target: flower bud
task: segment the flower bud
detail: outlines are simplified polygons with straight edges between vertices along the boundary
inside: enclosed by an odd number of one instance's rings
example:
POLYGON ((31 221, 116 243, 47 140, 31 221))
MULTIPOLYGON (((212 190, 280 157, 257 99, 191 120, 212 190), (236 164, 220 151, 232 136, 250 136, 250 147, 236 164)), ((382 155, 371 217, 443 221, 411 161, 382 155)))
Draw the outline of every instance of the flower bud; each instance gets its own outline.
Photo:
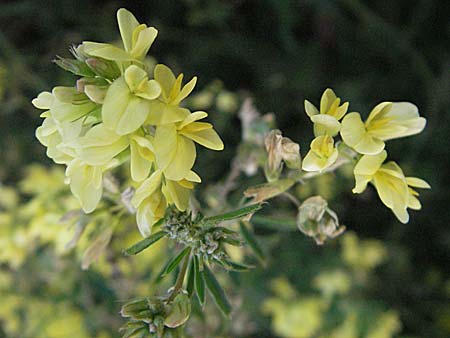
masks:
POLYGON ((170 309, 164 321, 164 325, 170 328, 175 328, 180 326, 184 324, 189 318, 191 311, 191 306, 190 299, 188 295, 183 293, 179 293, 175 298, 170 307, 170 309))
POLYGON ((299 208, 297 219, 297 225, 300 231, 307 235, 307 236, 315 238, 316 243, 320 245, 324 243, 326 239, 336 237, 343 233, 345 227, 339 225, 338 217, 335 212, 328 208, 328 202, 320 196, 313 196, 304 201, 299 208))
POLYGON ((264 170, 267 180, 270 182, 276 181, 279 177, 282 171, 282 144, 281 146, 282 139, 281 130, 273 130, 265 137, 265 145, 268 156, 264 170))
POLYGON ((120 71, 116 63, 111 61, 106 60, 97 58, 88 58, 85 62, 93 72, 99 76, 110 79, 115 79, 119 77, 120 77, 120 71))
POLYGON ((301 161, 300 148, 298 144, 294 142, 290 139, 286 137, 283 137, 281 143, 281 156, 284 161, 289 169, 293 169, 297 170, 301 168, 301 161))

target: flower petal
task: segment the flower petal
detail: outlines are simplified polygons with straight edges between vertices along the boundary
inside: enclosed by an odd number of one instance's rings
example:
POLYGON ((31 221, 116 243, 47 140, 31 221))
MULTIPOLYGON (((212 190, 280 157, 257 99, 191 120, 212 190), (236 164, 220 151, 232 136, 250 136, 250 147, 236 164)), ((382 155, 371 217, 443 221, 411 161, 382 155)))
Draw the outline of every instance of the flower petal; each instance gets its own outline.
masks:
POLYGON ((120 119, 128 105, 131 95, 128 86, 125 81, 123 77, 121 77, 114 81, 108 89, 104 101, 102 108, 102 119, 105 125, 110 129, 115 130, 120 119))
POLYGON ((132 133, 143 125, 147 118, 149 113, 149 106, 147 101, 138 97, 134 96, 129 101, 127 107, 117 123, 116 132, 121 135, 124 135, 132 133))
POLYGON ((187 132, 184 130, 180 130, 180 135, 183 135, 207 148, 219 151, 224 149, 224 145, 222 141, 219 136, 214 129, 210 128, 192 132, 187 132))
POLYGON ((117 19, 120 32, 124 46, 124 48, 128 53, 132 48, 132 34, 136 27, 139 26, 139 23, 133 14, 124 8, 120 8, 117 12, 117 19))
POLYGON ((195 86, 197 81, 197 77, 193 77, 186 85, 184 85, 182 89, 178 95, 173 101, 172 104, 178 104, 190 94, 193 90, 195 86))
POLYGON ((41 109, 50 109, 51 106, 53 102, 54 98, 52 94, 52 93, 45 91, 43 92, 41 92, 36 98, 32 100, 32 103, 36 108, 41 109))
POLYGON ((310 101, 306 100, 304 102, 304 106, 306 114, 310 117, 314 116, 315 115, 319 114, 319 112, 318 110, 310 101))
POLYGON ((431 189, 431 187, 426 181, 419 178, 413 177, 406 177, 406 181, 408 185, 413 187, 418 188, 431 189))
POLYGON ((328 134, 326 135, 334 136, 338 133, 341 127, 341 126, 337 119, 334 117, 330 115, 323 114, 319 114, 311 117, 311 119, 315 126, 314 133, 316 137, 318 136, 328 134), (315 128, 317 124, 319 128, 315 128))
POLYGON ((158 31, 153 27, 148 27, 139 32, 138 38, 131 51, 131 55, 135 58, 140 60, 142 59, 147 55, 148 51, 156 38, 158 31))
POLYGON ((130 61, 133 59, 132 56, 125 51, 119 48, 109 44, 105 43, 99 43, 95 42, 85 41, 83 44, 84 52, 90 56, 99 57, 107 60, 120 61, 130 61))
POLYGON ((160 84, 164 98, 167 100, 174 84, 176 79, 173 73, 170 69, 170 68, 163 64, 158 64, 155 66, 154 73, 154 77, 156 81, 160 84))
POLYGON ((190 114, 182 121, 178 127, 178 129, 182 129, 183 128, 187 125, 191 123, 202 119, 207 117, 208 115, 206 112, 202 111, 197 111, 190 114))
POLYGON ((157 170, 137 188, 131 202, 134 207, 138 208, 143 201, 148 197, 152 195, 154 192, 158 190, 161 184, 162 172, 159 170, 157 170))
POLYGON ((333 103, 336 99, 337 98, 333 90, 329 88, 327 88, 322 95, 320 103, 320 113, 322 114, 326 114, 330 108, 333 103))

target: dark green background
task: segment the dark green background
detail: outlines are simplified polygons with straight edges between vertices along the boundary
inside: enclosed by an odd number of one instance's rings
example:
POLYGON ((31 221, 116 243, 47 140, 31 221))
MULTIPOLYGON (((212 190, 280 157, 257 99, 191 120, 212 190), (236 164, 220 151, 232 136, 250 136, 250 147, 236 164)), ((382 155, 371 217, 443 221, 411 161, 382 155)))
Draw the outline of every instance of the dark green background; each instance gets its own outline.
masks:
MULTIPOLYGON (((400 312, 405 333, 422 337, 443 337, 438 317, 449 310, 449 293, 443 291, 449 278, 450 260, 450 131, 450 2, 433 0, 365 1, 348 0, 330 1, 287 1, 281 0, 241 1, 86 1, 2 1, 0 5, 0 64, 7 69, 6 84, 0 106, 0 180, 12 185, 20 177, 23 166, 32 161, 50 162, 45 156, 43 147, 34 139, 34 130, 40 123, 39 113, 29 103, 39 92, 58 84, 70 85, 74 79, 51 63, 55 55, 68 56, 68 45, 84 40, 107 41, 118 38, 114 12, 120 7, 127 7, 142 21, 158 27, 159 35, 151 50, 156 59, 188 75, 199 75, 199 89, 214 79, 221 79, 228 90, 250 92, 259 111, 276 113, 279 128, 287 135, 301 144, 304 155, 312 135, 311 126, 303 110, 303 99, 317 103, 323 90, 331 86, 340 97, 351 102, 351 109, 366 115, 376 103, 389 100, 414 102, 428 121, 427 129, 419 136, 388 142, 389 157, 399 162, 407 175, 425 178, 433 188, 421 194, 423 209, 420 213, 412 212, 409 224, 403 225, 396 221, 390 211, 382 206, 372 190, 361 197, 350 194, 351 182, 339 183, 335 206, 343 222, 360 235, 380 239, 402 254, 378 272, 378 279, 372 295, 400 312)), ((220 172, 226 171, 240 137, 239 120, 234 118, 218 128, 225 141, 227 149, 219 160, 209 161, 202 174, 209 180, 220 180, 220 172)))

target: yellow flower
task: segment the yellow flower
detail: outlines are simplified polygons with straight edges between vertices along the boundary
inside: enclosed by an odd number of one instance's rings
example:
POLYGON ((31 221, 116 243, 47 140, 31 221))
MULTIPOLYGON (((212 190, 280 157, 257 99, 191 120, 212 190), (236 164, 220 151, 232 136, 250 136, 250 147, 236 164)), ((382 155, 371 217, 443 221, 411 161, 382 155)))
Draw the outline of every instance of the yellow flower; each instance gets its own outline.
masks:
POLYGON ((157 165, 164 173, 165 177, 171 180, 178 181, 186 177, 193 166, 196 156, 196 150, 194 141, 210 149, 217 150, 222 150, 224 146, 221 139, 215 131, 210 123, 200 122, 195 122, 206 117, 208 113, 199 111, 189 115, 182 121, 178 123, 158 126, 156 130, 154 143, 157 165))
POLYGON ((107 128, 104 123, 100 123, 88 130, 85 135, 74 140, 71 144, 75 149, 78 158, 85 162, 87 164, 93 166, 102 166, 107 164, 116 156, 129 146, 129 140, 127 136, 122 136, 107 128))
POLYGON ((91 101, 85 93, 78 92, 75 87, 64 87, 61 86, 53 88, 52 93, 46 92, 42 92, 32 102, 35 107, 41 109, 50 110, 41 115, 42 117, 46 117, 50 114, 56 121, 61 123, 66 122, 72 122, 98 109, 97 104, 91 101))
POLYGON ((338 151, 334 144, 334 139, 329 135, 323 135, 317 137, 312 141, 310 146, 310 150, 305 157, 302 164, 302 169, 305 171, 321 171, 329 167, 337 161, 338 155, 338 151))
POLYGON ((354 169, 356 183, 353 193, 362 193, 366 188, 369 181, 374 185, 381 200, 387 207, 391 209, 395 216, 403 223, 409 222, 409 216, 407 211, 407 207, 417 210, 421 208, 420 203, 416 197, 418 193, 408 186, 423 188, 431 188, 426 182, 420 179, 411 177, 406 178, 401 168, 394 162, 383 163, 387 156, 386 150, 376 155, 365 155, 361 157, 354 169))
POLYGON ((161 85, 161 95, 158 100, 152 101, 149 116, 146 122, 152 125, 159 125, 177 122, 181 121, 189 115, 189 110, 185 108, 179 107, 180 103, 191 93, 195 86, 197 78, 193 77, 186 85, 182 86, 183 74, 179 74, 177 78, 168 67, 162 64, 157 64, 154 70, 154 79, 161 85))
POLYGON ((91 166, 78 159, 75 159, 69 163, 66 170, 66 174, 71 191, 81 204, 81 206, 85 213, 89 213, 94 211, 101 199, 103 188, 102 180, 103 176, 103 172, 117 165, 117 161, 112 161, 106 165, 102 166, 91 166))
MULTIPOLYGON (((36 129, 36 137, 40 142, 43 145, 47 147, 47 156, 52 159, 56 163, 61 164, 65 164, 71 161, 75 156, 75 152, 71 145, 72 142, 79 136, 82 131, 82 120, 80 119, 73 122, 68 121, 60 122, 53 118, 50 110, 49 110, 40 115, 45 118, 41 126, 36 129)), ((33 104, 40 109, 49 109, 55 100, 53 95, 48 92, 42 92, 37 98, 33 100, 33 104)))
POLYGON ((186 179, 176 182, 165 178, 161 170, 155 170, 151 176, 141 183, 134 195, 131 202, 136 209, 136 218, 139 230, 144 237, 148 237, 151 233, 151 229, 152 225, 164 216, 165 210, 168 204, 174 204, 178 209, 183 211, 187 209, 190 195, 190 191, 194 188, 192 182, 200 182, 198 175, 191 171, 188 175, 186 179))
POLYGON ((157 35, 158 31, 153 27, 148 27, 144 24, 140 24, 131 12, 123 8, 120 8, 117 13, 117 19, 124 49, 119 48, 107 43, 87 42, 83 42, 83 50, 87 55, 120 62, 137 60, 138 61, 143 61, 157 35))
POLYGON ((155 160, 154 149, 151 138, 140 136, 135 134, 135 135, 130 136, 130 156, 131 176, 134 181, 141 181, 147 178, 150 172, 152 164, 155 160))
POLYGON ((426 119, 419 116, 418 108, 414 104, 407 102, 383 102, 374 107, 365 123, 363 123, 360 114, 355 112, 349 114, 342 120, 341 136, 344 142, 361 154, 367 154, 372 155, 380 153, 385 147, 385 141, 392 139, 404 137, 420 133, 424 128, 426 124, 426 119))
POLYGON ((320 103, 320 112, 310 101, 305 100, 304 104, 306 113, 314 124, 314 132, 315 136, 327 135, 334 136, 338 133, 341 127, 339 121, 347 112, 349 104, 346 102, 340 105, 341 101, 335 94, 333 90, 329 88, 327 88, 322 95, 320 103))
POLYGON ((155 99, 161 94, 161 89, 158 83, 154 80, 148 80, 148 75, 146 71, 134 65, 130 65, 126 70, 123 76, 114 81, 107 91, 102 108, 102 118, 107 128, 114 130, 120 135, 128 134, 133 132, 143 125, 147 118, 150 111, 150 101, 155 99))

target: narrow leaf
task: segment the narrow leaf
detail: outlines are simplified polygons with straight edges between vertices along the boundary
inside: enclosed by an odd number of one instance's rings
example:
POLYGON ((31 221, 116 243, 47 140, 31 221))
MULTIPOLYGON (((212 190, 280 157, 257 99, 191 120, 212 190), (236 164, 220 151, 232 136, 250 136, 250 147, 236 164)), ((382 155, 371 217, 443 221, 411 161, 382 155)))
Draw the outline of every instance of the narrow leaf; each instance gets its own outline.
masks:
POLYGON ((235 262, 234 262, 230 260, 227 259, 220 261, 220 263, 225 269, 232 271, 236 271, 241 272, 247 271, 255 267, 253 266, 252 266, 235 262))
POLYGON ((153 244, 155 243, 163 237, 166 236, 166 232, 162 231, 158 231, 141 241, 135 244, 122 252, 126 255, 135 255, 139 253, 149 247, 153 244))
POLYGON ((163 270, 161 274, 161 278, 165 277, 168 274, 174 270, 180 263, 183 258, 189 253, 191 249, 190 247, 186 247, 166 265, 165 269, 163 270))
POLYGON ((204 269, 202 274, 204 278, 207 287, 209 291, 215 302, 222 312, 227 316, 231 313, 231 306, 229 302, 226 297, 225 293, 223 289, 218 282, 211 270, 204 264, 204 269))
POLYGON ((200 266, 198 257, 194 255, 194 260, 195 280, 195 287, 197 295, 200 305, 204 306, 203 305, 205 301, 205 289, 204 280, 202 274, 200 270, 200 266))
POLYGON ((233 211, 226 213, 209 217, 204 219, 204 222, 212 222, 217 223, 223 221, 231 220, 241 218, 248 215, 253 213, 260 209, 261 209, 262 205, 258 203, 259 204, 253 204, 233 211))
POLYGON ((247 227, 247 226, 244 222, 240 222, 240 231, 242 235, 248 244, 256 255, 262 262, 266 259, 264 253, 255 236, 247 227))

